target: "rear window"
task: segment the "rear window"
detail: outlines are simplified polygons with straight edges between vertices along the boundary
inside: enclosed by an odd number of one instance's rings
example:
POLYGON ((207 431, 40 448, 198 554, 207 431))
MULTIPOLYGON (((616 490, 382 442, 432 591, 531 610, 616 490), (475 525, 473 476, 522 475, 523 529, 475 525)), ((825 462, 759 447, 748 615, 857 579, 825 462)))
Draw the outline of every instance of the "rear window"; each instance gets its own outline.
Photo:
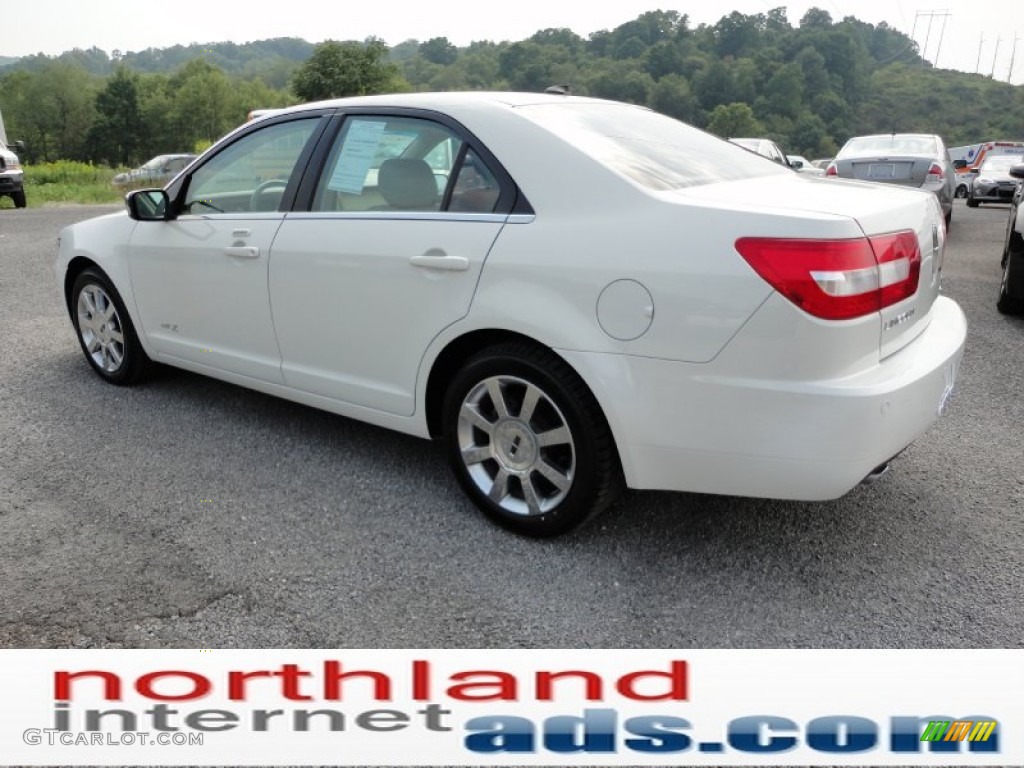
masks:
POLYGON ((518 108, 526 117, 622 176, 646 188, 661 191, 756 177, 787 174, 788 170, 769 160, 679 121, 645 109, 616 104, 568 103, 564 104, 534 104, 518 108))
POLYGON ((860 156, 883 153, 890 154, 921 155, 933 157, 938 157, 938 149, 935 139, 927 136, 911 136, 895 134, 890 135, 858 137, 850 139, 840 152, 837 157, 860 156))

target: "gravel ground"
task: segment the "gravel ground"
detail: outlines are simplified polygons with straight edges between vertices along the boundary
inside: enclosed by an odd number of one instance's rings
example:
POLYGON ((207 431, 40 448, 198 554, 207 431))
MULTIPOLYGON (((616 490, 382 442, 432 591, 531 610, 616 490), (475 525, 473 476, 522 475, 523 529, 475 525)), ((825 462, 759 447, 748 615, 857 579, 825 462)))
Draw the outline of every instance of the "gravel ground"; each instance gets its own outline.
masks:
POLYGON ((485 523, 456 489, 437 446, 184 372, 167 371, 134 390, 111 387, 89 372, 57 293, 52 269, 57 231, 65 225, 115 208, 72 207, 0 211, 0 324, 6 335, 0 370, 0 647, 1018 647, 1024 631, 1024 492, 1021 375, 1024 365, 1024 322, 998 316, 995 305, 1006 207, 965 208, 958 200, 946 259, 945 289, 969 314, 970 335, 957 396, 947 417, 898 460, 888 478, 829 503, 797 503, 655 492, 631 493, 597 523, 569 537, 543 542, 520 539, 485 523))

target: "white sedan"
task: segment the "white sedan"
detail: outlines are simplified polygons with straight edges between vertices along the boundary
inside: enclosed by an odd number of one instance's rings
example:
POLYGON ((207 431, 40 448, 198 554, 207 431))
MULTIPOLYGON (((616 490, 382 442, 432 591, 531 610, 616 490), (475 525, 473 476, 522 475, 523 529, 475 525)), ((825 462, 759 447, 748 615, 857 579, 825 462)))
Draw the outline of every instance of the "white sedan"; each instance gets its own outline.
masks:
POLYGON ((915 190, 819 180, 798 174, 684 124, 640 107, 564 95, 446 93, 366 97, 298 106, 238 128, 197 159, 164 189, 129 194, 127 211, 73 225, 61 233, 56 278, 86 359, 97 375, 114 384, 138 383, 158 361, 374 424, 441 441, 460 485, 489 518, 523 535, 550 536, 569 530, 610 505, 622 487, 809 500, 834 499, 877 474, 939 417, 952 391, 967 332, 963 312, 939 291, 946 229, 935 196, 915 190))

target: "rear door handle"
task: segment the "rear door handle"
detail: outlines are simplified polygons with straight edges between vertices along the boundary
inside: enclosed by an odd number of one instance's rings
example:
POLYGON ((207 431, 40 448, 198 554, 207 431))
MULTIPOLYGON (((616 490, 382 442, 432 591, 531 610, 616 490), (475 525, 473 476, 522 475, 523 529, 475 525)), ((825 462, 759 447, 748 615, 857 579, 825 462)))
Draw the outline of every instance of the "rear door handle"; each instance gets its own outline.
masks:
POLYGON ((259 248, 254 246, 230 246, 224 248, 224 253, 229 256, 237 258, 254 259, 259 257, 259 248))
POLYGON ((420 255, 411 257, 410 263, 415 266, 424 268, 451 271, 465 271, 469 269, 469 259, 464 257, 452 256, 428 255, 420 255))

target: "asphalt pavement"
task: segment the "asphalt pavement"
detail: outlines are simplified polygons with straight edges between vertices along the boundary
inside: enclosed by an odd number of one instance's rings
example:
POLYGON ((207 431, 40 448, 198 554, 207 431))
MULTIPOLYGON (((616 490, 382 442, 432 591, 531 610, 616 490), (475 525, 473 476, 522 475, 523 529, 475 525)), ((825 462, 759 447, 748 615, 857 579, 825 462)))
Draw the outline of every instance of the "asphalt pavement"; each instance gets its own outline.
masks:
POLYGON ((672 493, 632 492, 594 524, 565 538, 539 542, 516 537, 485 522, 457 489, 437 445, 168 368, 146 385, 130 389, 109 386, 89 371, 56 288, 52 266, 60 227, 117 208, 69 207, 0 211, 0 647, 895 647, 1019 647, 1024 628, 1024 320, 1001 317, 995 308, 1007 207, 968 209, 957 200, 945 263, 944 291, 963 305, 971 326, 957 392, 947 416, 896 461, 889 476, 831 503, 798 503, 672 493))

